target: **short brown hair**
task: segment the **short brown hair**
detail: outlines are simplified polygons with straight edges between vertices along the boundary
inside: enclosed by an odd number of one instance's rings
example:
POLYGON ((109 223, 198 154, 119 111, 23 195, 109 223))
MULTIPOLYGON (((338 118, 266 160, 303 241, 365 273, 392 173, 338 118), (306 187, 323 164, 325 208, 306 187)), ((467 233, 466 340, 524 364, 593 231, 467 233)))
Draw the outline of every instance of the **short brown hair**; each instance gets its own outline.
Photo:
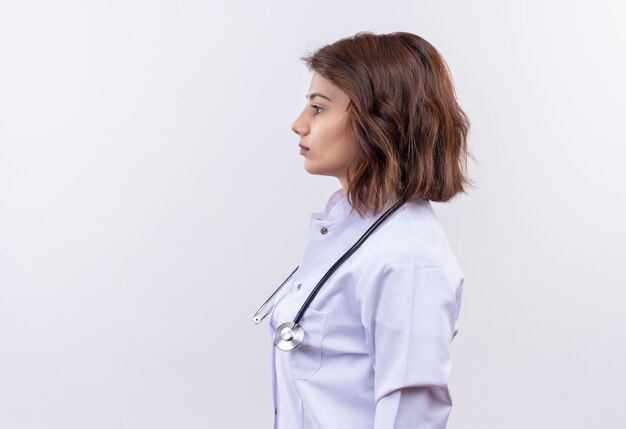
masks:
POLYGON ((467 176, 467 137, 469 129, 469 120, 458 104, 447 64, 439 53, 429 42, 412 33, 399 32, 377 35, 371 32, 359 32, 352 36, 341 39, 301 58, 310 70, 329 80, 347 94, 350 99, 348 107, 348 126, 359 148, 359 155, 348 172, 349 196, 352 206, 363 218, 365 212, 380 213, 387 202, 402 199, 406 201, 425 199, 444 203, 460 192, 467 193, 463 185, 474 186, 467 176))

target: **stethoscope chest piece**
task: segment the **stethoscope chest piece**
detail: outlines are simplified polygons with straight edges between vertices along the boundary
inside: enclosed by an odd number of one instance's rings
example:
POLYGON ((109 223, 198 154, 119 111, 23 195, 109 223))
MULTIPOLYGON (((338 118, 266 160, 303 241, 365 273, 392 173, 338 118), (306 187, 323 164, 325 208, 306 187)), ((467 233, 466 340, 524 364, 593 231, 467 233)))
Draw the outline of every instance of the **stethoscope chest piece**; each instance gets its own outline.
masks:
POLYGON ((274 343, 280 350, 289 351, 296 349, 303 342, 304 336, 304 329, 297 323, 290 321, 282 324, 277 327, 274 334, 274 343))

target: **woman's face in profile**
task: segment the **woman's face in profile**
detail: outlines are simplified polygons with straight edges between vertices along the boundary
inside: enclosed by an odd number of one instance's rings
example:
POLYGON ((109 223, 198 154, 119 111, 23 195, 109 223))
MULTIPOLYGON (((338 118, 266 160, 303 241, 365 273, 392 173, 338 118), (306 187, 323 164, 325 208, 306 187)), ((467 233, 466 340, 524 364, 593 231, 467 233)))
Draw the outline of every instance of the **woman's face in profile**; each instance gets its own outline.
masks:
POLYGON ((347 189, 346 176, 348 168, 355 158, 357 151, 356 145, 349 133, 347 126, 348 113, 346 109, 350 101, 348 96, 340 89, 328 80, 314 72, 307 95, 306 107, 292 124, 292 130, 300 136, 299 144, 309 149, 301 149, 301 154, 305 157, 304 169, 311 174, 337 176, 345 190, 347 189))

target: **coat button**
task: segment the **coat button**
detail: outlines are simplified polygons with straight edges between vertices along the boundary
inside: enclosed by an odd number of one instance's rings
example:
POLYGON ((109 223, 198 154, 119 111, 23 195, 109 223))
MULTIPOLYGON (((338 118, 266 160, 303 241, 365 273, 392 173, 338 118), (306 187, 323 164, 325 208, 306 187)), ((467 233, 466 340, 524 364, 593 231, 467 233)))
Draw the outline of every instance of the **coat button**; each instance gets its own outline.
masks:
POLYGON ((321 234, 325 235, 326 233, 327 235, 328 229, 326 227, 322 227, 320 230, 321 234))
POLYGON ((300 290, 302 285, 300 282, 298 285, 297 283, 296 289, 299 290, 300 290))

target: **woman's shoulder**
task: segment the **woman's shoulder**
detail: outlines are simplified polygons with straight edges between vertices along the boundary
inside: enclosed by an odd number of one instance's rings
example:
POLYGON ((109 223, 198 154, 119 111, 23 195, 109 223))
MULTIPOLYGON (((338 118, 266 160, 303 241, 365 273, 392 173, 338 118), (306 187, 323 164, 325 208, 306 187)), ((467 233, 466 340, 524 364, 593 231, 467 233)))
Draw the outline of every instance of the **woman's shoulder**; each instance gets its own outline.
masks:
POLYGON ((363 245, 362 261, 368 265, 379 268, 392 265, 411 265, 412 269, 440 268, 446 271, 452 280, 463 276, 446 233, 439 220, 429 200, 408 201, 380 225, 368 240, 370 242, 368 246, 363 245))

